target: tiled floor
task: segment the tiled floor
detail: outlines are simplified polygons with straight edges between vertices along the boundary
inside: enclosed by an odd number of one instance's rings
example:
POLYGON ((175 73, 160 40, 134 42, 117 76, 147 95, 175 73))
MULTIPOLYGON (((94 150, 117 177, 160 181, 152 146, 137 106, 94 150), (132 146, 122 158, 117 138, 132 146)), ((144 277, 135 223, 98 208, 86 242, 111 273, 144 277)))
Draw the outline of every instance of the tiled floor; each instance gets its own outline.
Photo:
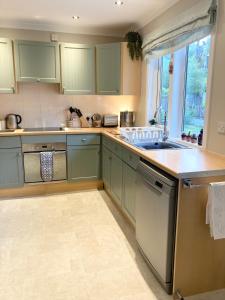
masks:
MULTIPOLYGON (((113 205, 104 191, 88 191, 76 193, 50 196, 8 200, 0 201, 0 300, 7 300, 149 300, 167 300, 173 299, 164 292, 149 270, 138 251, 133 231, 113 205)), ((204 295, 190 298, 190 300, 219 300, 225 299, 224 292, 215 293, 215 298, 204 295)))

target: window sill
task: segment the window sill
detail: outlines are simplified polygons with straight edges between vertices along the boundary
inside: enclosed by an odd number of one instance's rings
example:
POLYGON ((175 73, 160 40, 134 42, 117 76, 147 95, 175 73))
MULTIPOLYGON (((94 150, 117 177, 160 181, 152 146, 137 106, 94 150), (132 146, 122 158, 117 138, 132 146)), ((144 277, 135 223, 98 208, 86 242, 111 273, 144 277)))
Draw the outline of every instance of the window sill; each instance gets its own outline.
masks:
POLYGON ((173 140, 176 142, 186 146, 188 146, 192 148, 196 148, 202 150, 204 149, 203 146, 200 146, 196 143, 188 142, 183 140, 179 138, 174 138, 173 140))

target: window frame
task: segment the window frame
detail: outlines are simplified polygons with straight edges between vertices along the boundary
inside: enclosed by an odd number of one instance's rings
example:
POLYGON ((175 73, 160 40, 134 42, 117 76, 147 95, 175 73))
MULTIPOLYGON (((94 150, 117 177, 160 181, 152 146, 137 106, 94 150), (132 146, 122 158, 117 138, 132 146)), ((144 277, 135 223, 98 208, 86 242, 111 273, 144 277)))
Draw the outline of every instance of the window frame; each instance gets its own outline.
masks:
MULTIPOLYGON (((190 45, 189 45, 187 46, 186 47, 185 72, 184 85, 183 102, 182 122, 182 132, 184 132, 184 126, 186 125, 184 124, 185 118, 185 104, 187 93, 187 78, 188 66, 189 56, 188 58, 189 53, 189 49, 190 45)), ((207 78, 206 95, 206 100, 205 98, 206 103, 205 108, 204 121, 203 132, 205 132, 206 115, 206 110, 208 99, 209 77, 210 59, 212 52, 212 33, 210 36, 209 59, 208 62, 208 73, 207 78)), ((185 133, 189 133, 187 132, 185 132, 185 133)), ((198 134, 197 132, 196 134, 198 134)))
MULTIPOLYGON (((170 74, 169 85, 168 110, 167 125, 169 129, 169 133, 173 132, 173 135, 169 134, 169 137, 181 141, 181 134, 184 127, 184 113, 186 90, 185 85, 186 87, 188 56, 188 45, 184 48, 185 52, 183 59, 185 59, 185 66, 184 70, 185 70, 183 78, 180 81, 182 88, 179 88, 179 91, 176 97, 180 98, 178 114, 178 123, 175 127, 172 123, 173 117, 173 110, 174 94, 176 89, 174 89, 174 74, 175 66, 172 74, 170 74), (175 131, 170 129, 176 127, 175 131)), ((211 34, 210 51, 208 66, 208 75, 206 95, 206 101, 204 122, 204 126, 203 131, 204 131, 203 138, 203 143, 202 148, 207 148, 207 141, 209 122, 209 115, 211 94, 212 82, 213 70, 213 66, 215 51, 215 42, 216 30, 215 28, 211 34)), ((160 103, 161 79, 161 73, 162 57, 157 58, 159 68, 158 73, 159 78, 160 82, 159 86, 159 90, 152 106, 153 107, 158 108, 160 103)), ((181 49, 172 53, 174 62, 175 53, 181 50, 181 49)), ((152 115, 156 112, 154 111, 151 115, 152 115)), ((157 120, 159 121, 158 115, 157 120)), ((147 99, 152 100, 153 99, 147 99)))
MULTIPOLYGON (((162 76, 161 76, 163 68, 163 56, 159 58, 159 76, 160 86, 158 96, 156 107, 159 108, 160 106, 162 90, 162 76)), ((169 74, 169 87, 168 104, 168 108, 167 119, 170 119, 168 118, 169 116, 170 106, 172 101, 172 97, 170 92, 172 89, 173 74, 169 74)), ((158 113, 158 117, 157 117, 159 125, 163 125, 165 124, 161 123, 160 117, 160 113, 158 113)), ((169 54, 171 55, 172 58, 173 56, 173 54, 169 54)))

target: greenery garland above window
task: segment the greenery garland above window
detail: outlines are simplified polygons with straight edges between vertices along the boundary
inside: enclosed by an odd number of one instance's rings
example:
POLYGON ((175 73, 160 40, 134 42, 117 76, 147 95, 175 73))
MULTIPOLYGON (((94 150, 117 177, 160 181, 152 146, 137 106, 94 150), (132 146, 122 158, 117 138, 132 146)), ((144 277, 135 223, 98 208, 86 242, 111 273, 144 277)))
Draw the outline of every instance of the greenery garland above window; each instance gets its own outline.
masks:
POLYGON ((142 38, 139 33, 134 31, 131 31, 126 34, 125 38, 128 44, 127 43, 128 50, 129 48, 129 53, 132 60, 136 59, 137 60, 142 59, 142 38))

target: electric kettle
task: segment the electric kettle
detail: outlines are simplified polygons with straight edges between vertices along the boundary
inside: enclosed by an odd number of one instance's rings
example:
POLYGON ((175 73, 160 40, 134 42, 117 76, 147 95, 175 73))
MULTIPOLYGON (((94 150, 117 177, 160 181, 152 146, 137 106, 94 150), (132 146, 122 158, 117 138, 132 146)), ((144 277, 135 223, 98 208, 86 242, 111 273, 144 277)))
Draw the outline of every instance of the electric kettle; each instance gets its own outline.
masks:
POLYGON ((17 129, 20 127, 18 126, 22 121, 22 117, 20 115, 14 114, 8 114, 6 117, 6 128, 9 129, 17 129))

